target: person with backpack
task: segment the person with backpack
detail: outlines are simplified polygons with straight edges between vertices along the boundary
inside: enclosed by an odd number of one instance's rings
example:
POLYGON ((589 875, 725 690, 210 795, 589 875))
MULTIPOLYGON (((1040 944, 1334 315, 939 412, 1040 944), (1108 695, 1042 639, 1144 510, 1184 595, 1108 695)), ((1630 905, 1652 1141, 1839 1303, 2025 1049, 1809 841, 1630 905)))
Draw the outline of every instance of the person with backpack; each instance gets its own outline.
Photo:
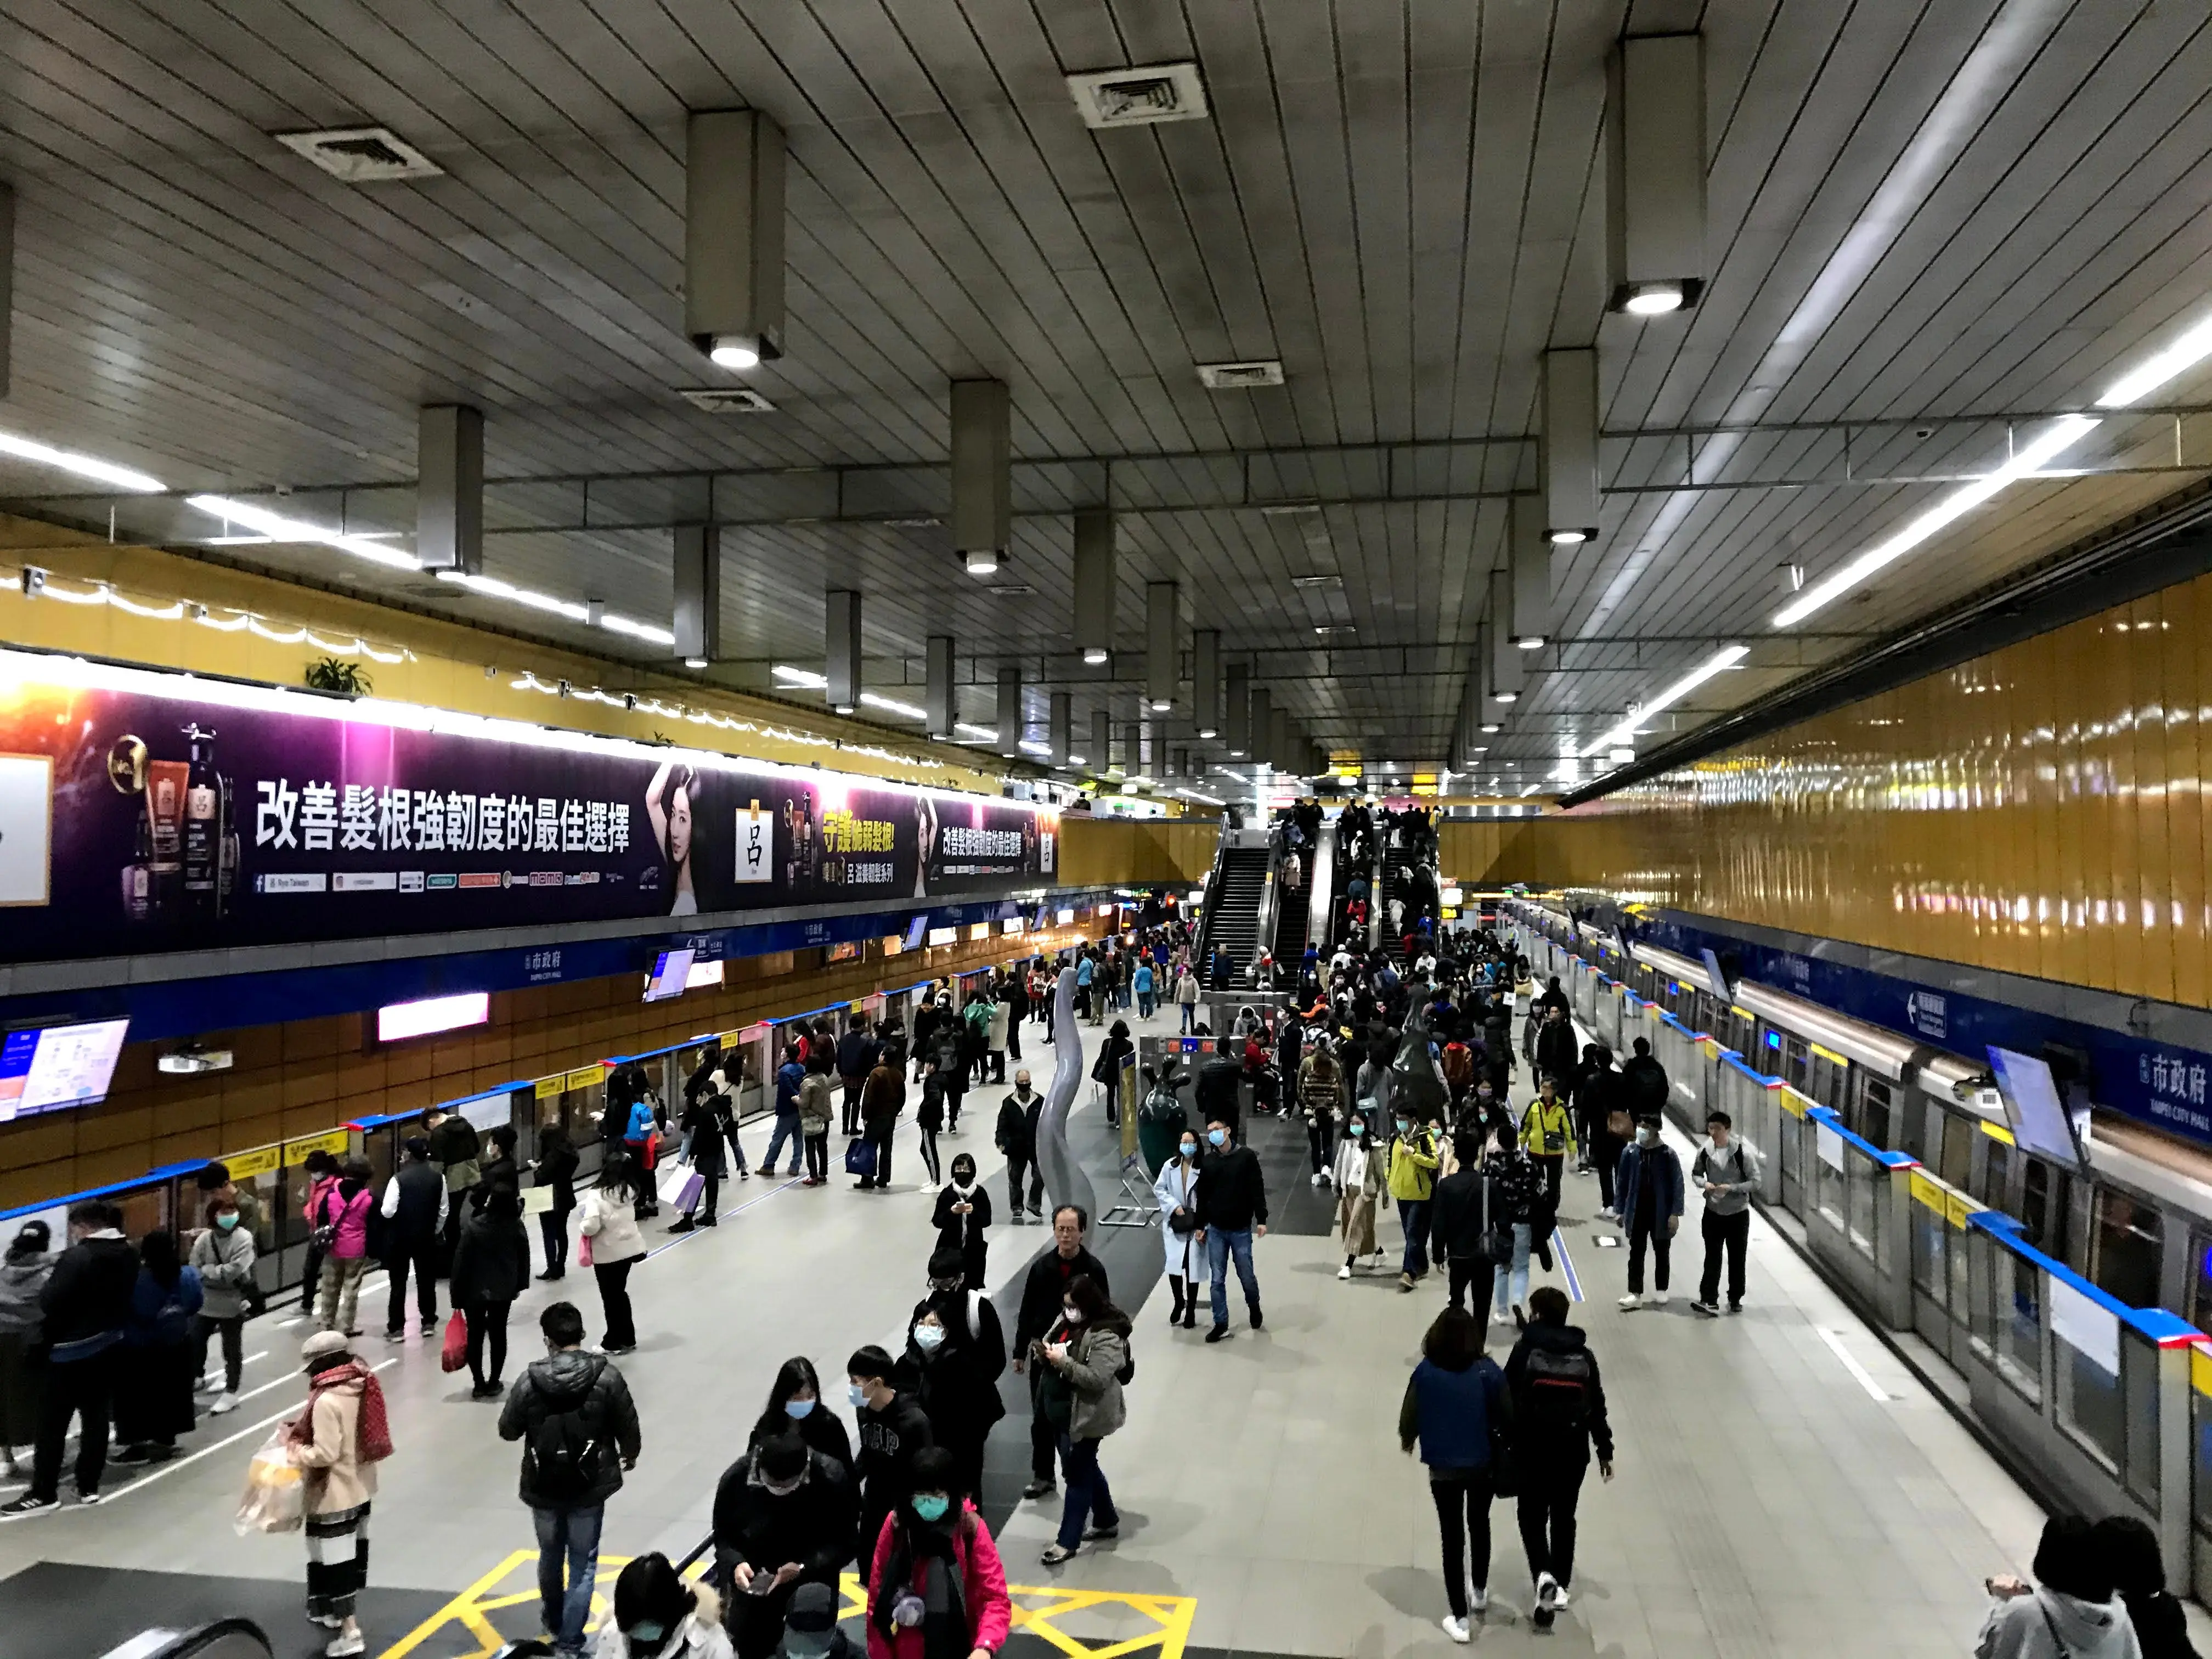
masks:
POLYGON ((368 1216, 374 1203, 371 1168, 365 1159, 354 1158, 343 1164, 339 1181, 325 1191, 319 1208, 311 1218, 313 1242, 323 1253, 322 1272, 314 1308, 314 1321, 319 1330, 340 1330, 349 1338, 360 1334, 355 1326, 360 1285, 368 1264, 368 1216))
POLYGON ((1031 1358, 1041 1364, 1040 1392, 1047 1418, 1054 1425, 1066 1478, 1063 1513, 1055 1541, 1040 1554, 1042 1565, 1055 1566, 1074 1557, 1083 1542, 1116 1539, 1120 1517, 1099 1460, 1099 1443, 1123 1425, 1127 1414, 1122 1389, 1134 1376, 1130 1319, 1110 1302, 1103 1287, 1084 1274, 1069 1279, 1058 1322, 1031 1349, 1031 1358))
POLYGON ((860 1133, 860 1099, 869 1073, 872 1071, 881 1050, 878 1040, 869 1032, 867 1015, 856 1011, 848 1017, 847 1031, 838 1041, 836 1060, 842 1091, 842 1131, 848 1138, 858 1138, 860 1133))
POLYGON ((911 1314, 899 1386, 913 1395, 929 1421, 931 1443, 951 1452, 963 1492, 980 1488, 984 1447, 990 1431, 1006 1411, 998 1384, 1007 1364, 1005 1337, 996 1312, 981 1288, 965 1278, 960 1250, 941 1246, 928 1260, 930 1293, 911 1314))
POLYGON ((1344 1083, 1333 1048, 1325 1034, 1316 1037, 1312 1048, 1297 1065, 1296 1089, 1298 1105, 1305 1119, 1313 1170, 1312 1185, 1324 1188, 1333 1181, 1332 1137, 1343 1098, 1344 1083))
POLYGON ((1577 1145, 1568 1105, 1560 1098, 1555 1074, 1547 1073, 1540 1079, 1538 1098, 1528 1107, 1520 1129, 1520 1143, 1541 1177, 1547 1203, 1555 1210, 1561 1194, 1563 1173, 1567 1159, 1576 1155, 1577 1145))
MULTIPOLYGON (((857 1183, 857 1190, 887 1190, 890 1183, 892 1145, 895 1131, 906 1099, 902 1057, 895 1045, 888 1044, 864 1087, 861 1111, 865 1143, 870 1149, 863 1174, 857 1183)), ((848 1149, 848 1169, 852 1168, 853 1149, 848 1149)))
POLYGON ((565 1276, 568 1249, 567 1219, 577 1206, 574 1181, 580 1159, 564 1127, 552 1123, 539 1129, 538 1156, 534 1164, 534 1185, 552 1189, 550 1205, 538 1214, 547 1267, 538 1277, 542 1281, 556 1281, 565 1276))
POLYGON ((1549 1285, 1535 1290, 1529 1297, 1530 1320, 1503 1368, 1514 1409, 1518 1522, 1536 1595, 1534 1622, 1548 1629, 1558 1609, 1569 1604, 1573 1571, 1578 1498, 1595 1445, 1601 1480, 1613 1480, 1614 1448, 1598 1364, 1582 1329, 1568 1323, 1570 1304, 1565 1291, 1549 1285))
POLYGON ((445 1181, 448 1200, 441 1234, 441 1249, 447 1261, 457 1241, 461 1204, 465 1194, 479 1182, 482 1144, 476 1127, 464 1117, 435 1105, 424 1111, 422 1127, 430 1143, 430 1155, 445 1181))
POLYGON ((1423 1357, 1412 1373, 1400 1408, 1398 1431, 1402 1450, 1410 1455, 1419 1446, 1438 1519, 1448 1608, 1441 1626, 1455 1643, 1470 1642, 1469 1610, 1486 1611, 1491 1548, 1490 1505, 1506 1470, 1499 1455, 1510 1445, 1514 1418, 1504 1373, 1483 1352, 1483 1326, 1467 1311, 1449 1306, 1434 1320, 1422 1340, 1423 1357))
POLYGON ((899 1386, 903 1372, 883 1347, 871 1344, 854 1352, 848 1361, 848 1396, 857 1418, 860 1535, 862 1541, 879 1534, 884 1520, 913 1492, 912 1468, 915 1455, 933 1443, 930 1421, 917 1401, 899 1386))
POLYGON ((1388 1148, 1388 1184, 1390 1196, 1398 1201, 1405 1241, 1400 1284, 1401 1293, 1409 1293, 1431 1269, 1426 1252, 1429 1210, 1439 1159, 1431 1129, 1414 1121, 1410 1109, 1401 1103, 1394 1107, 1395 1134, 1388 1148))
POLYGON ((713 1510, 714 1581, 728 1593, 727 1623, 738 1659, 769 1659, 783 1634, 786 1616, 803 1585, 832 1588, 855 1551, 855 1496, 846 1471, 838 1462, 809 1446, 793 1423, 781 1432, 750 1447, 723 1474, 716 1489, 713 1510))
POLYGON ((574 1659, 582 1653, 606 1502, 622 1486, 623 1472, 634 1468, 641 1450, 641 1424, 622 1372, 607 1356, 585 1352, 585 1322, 576 1305, 562 1300, 547 1306, 539 1319, 548 1355, 532 1363, 507 1394, 498 1425, 501 1439, 524 1443, 519 1496, 532 1510, 539 1548, 538 1579, 543 1629, 554 1637, 558 1659, 574 1659))
POLYGON ((13 1480, 24 1474, 15 1457, 16 1447, 33 1444, 37 1435, 45 1368, 42 1358, 40 1294, 53 1270, 58 1256, 50 1249, 52 1230, 47 1220, 35 1218, 23 1222, 0 1261, 0 1475, 13 1480))
POLYGON ((1621 1066, 1625 1104, 1632 1119, 1638 1123, 1646 1117, 1662 1118, 1669 1101, 1671 1084, 1663 1065, 1652 1054, 1649 1039, 1639 1036, 1633 1040, 1632 1057, 1621 1066))
POLYGON ((27 1492, 0 1508, 0 1521, 15 1520, 50 1511, 58 1506, 58 1485, 68 1429, 73 1417, 81 1423, 75 1474, 80 1500, 96 1504, 108 1453, 111 1409, 120 1358, 119 1348, 139 1272, 138 1255, 120 1231, 124 1213, 118 1206, 94 1199, 72 1205, 65 1217, 70 1242, 37 1293, 46 1364, 32 1481, 27 1492))
POLYGON ((139 1243, 140 1269, 124 1329, 124 1355, 117 1397, 116 1432, 125 1444, 112 1459, 120 1467, 163 1462, 176 1455, 175 1438, 194 1428, 192 1334, 204 1298, 198 1272, 181 1262, 174 1234, 158 1229, 145 1234, 139 1243))
POLYGON ((405 1139, 402 1164, 387 1182, 378 1208, 384 1224, 381 1255, 387 1271, 389 1291, 385 1340, 403 1341, 410 1271, 414 1276, 420 1332, 427 1337, 437 1328, 437 1261, 449 1204, 445 1173, 434 1163, 433 1140, 418 1133, 405 1139))
POLYGON ((1705 1196, 1701 1224, 1705 1250, 1698 1297, 1692 1307, 1708 1316, 1719 1315, 1718 1297, 1723 1255, 1727 1256, 1729 1313, 1741 1313, 1745 1288, 1745 1270, 1751 1200, 1761 1185, 1760 1159, 1750 1144, 1733 1134, 1732 1118, 1718 1108, 1708 1113, 1708 1139, 1694 1158, 1690 1178, 1705 1196))

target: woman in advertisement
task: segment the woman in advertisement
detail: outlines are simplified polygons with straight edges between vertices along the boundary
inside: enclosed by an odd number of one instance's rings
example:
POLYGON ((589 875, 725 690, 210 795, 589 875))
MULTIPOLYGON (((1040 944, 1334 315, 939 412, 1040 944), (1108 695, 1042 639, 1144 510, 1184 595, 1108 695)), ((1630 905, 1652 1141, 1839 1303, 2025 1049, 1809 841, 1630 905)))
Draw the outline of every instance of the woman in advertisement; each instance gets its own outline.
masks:
POLYGON ((662 763, 649 783, 645 796, 646 811, 669 871, 669 915, 698 915, 700 911, 692 874, 694 819, 693 805, 699 777, 690 765, 672 761, 662 763))
POLYGON ((919 898, 928 897, 928 876, 930 864, 934 854, 938 831, 938 823, 934 804, 927 794, 918 794, 915 798, 917 823, 917 873, 914 896, 919 898))

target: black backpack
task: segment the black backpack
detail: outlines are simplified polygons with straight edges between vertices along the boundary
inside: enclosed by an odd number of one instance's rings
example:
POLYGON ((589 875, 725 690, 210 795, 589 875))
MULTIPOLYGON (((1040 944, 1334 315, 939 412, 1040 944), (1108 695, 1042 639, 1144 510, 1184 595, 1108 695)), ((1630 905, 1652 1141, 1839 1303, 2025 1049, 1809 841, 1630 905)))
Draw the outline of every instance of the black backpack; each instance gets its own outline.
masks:
POLYGON ((1580 1433, 1588 1429, 1595 1371, 1591 1357, 1585 1347, 1562 1351, 1531 1346, 1526 1352, 1523 1373, 1527 1402, 1528 1427, 1546 1433, 1580 1433))
POLYGON ((550 1413, 531 1429, 526 1442, 533 1469, 532 1486, 538 1497, 555 1504, 583 1500, 599 1482, 606 1451, 606 1442, 592 1433, 583 1413, 591 1398, 588 1390, 583 1401, 569 1410, 550 1413))

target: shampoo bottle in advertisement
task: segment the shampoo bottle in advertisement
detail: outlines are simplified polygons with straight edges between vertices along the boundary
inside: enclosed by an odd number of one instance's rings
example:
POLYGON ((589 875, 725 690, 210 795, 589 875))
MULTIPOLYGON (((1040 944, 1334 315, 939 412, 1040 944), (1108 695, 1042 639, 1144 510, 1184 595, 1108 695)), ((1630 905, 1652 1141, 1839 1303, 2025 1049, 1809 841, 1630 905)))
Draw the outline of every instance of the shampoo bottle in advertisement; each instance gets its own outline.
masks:
POLYGON ((151 911, 155 921, 173 922, 183 914, 182 872, 185 819, 189 767, 185 762, 153 761, 148 763, 145 793, 152 853, 151 911))
POLYGON ((221 914, 222 863, 228 816, 228 781, 216 770, 214 744, 216 733, 193 724, 183 728, 191 745, 186 769, 182 845, 184 902, 187 914, 197 919, 210 919, 221 914))

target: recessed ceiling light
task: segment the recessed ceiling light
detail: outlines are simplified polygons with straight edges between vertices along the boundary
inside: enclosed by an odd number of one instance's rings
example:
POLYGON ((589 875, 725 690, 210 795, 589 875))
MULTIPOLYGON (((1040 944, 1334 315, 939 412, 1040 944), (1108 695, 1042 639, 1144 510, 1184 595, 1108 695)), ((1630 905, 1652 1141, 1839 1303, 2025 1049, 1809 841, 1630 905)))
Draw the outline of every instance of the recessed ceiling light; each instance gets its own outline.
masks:
POLYGON ((1547 532, 1549 541, 1555 545, 1566 546, 1580 544, 1589 539, 1589 532, 1581 529, 1557 529, 1547 532))
POLYGON ((1201 726, 1197 728, 1196 734, 1199 738, 1207 740, 1214 739, 1218 734, 1217 728, 1210 726, 1201 726))
POLYGON ((1681 308, 1685 302, 1685 293, 1681 285, 1674 283, 1650 283, 1632 286, 1621 302, 1621 308, 1632 314, 1641 316, 1652 316, 1668 313, 1681 308))
POLYGON ((1496 734, 1500 732, 1502 728, 1499 723, 1493 722, 1480 724, 1480 730, 1485 734, 1496 734))
POLYGON ((995 574, 1000 565, 999 553, 994 550, 971 550, 963 553, 963 557, 967 574, 979 577, 995 574))
POLYGON ((161 481, 143 473, 76 452, 58 448, 11 434, 0 433, 0 453, 135 492, 157 493, 167 488, 161 481))
POLYGON ((1291 585, 1295 589, 1308 590, 1341 589, 1342 579, 1340 574, 1324 573, 1291 577, 1291 585))
POLYGON ((1088 665, 1103 665, 1109 659, 1109 653, 1105 647, 1086 647, 1082 654, 1082 661, 1088 665))
POLYGON ((1519 695, 1517 691, 1507 690, 1492 693, 1492 700, 1502 704, 1510 704, 1517 702, 1519 695))
POLYGON ((1314 627, 1315 635, 1323 638, 1341 637, 1357 634, 1356 627, 1349 624, 1320 624, 1314 627))
POLYGON ((687 669, 696 670, 703 670, 709 666, 708 659, 702 656, 688 656, 684 660, 684 665, 687 669))
POLYGON ((1318 502, 1281 502, 1267 505, 1260 508, 1263 517, 1291 517, 1317 515, 1322 511, 1318 502))
POLYGON ((1202 385, 1209 390, 1220 391, 1279 386, 1285 384, 1284 368, 1279 360, 1257 360, 1246 362, 1197 365, 1197 370, 1202 385))
POLYGON ((1518 636, 1514 642, 1517 648, 1526 651, 1534 651, 1543 649, 1547 642, 1544 636, 1537 635, 1518 636))
POLYGON ((708 356, 719 367, 736 371, 749 370, 758 367, 762 358, 758 341, 755 337, 737 335, 720 335, 714 337, 708 356))

